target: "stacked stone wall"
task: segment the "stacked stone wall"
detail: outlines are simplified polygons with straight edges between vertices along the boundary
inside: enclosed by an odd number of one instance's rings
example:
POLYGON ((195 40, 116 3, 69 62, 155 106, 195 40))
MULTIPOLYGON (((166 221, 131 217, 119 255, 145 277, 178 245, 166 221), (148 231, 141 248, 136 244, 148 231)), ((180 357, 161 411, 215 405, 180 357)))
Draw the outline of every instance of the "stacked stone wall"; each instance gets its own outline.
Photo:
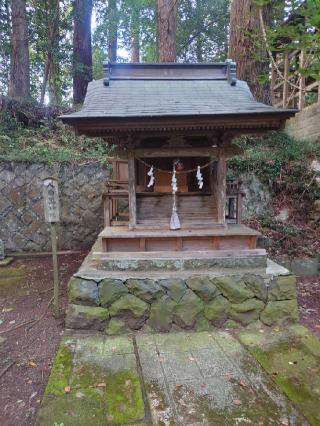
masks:
POLYGON ((316 103, 312 105, 305 108, 287 121, 286 123, 285 130, 289 135, 297 139, 306 140, 311 140, 315 141, 320 139, 320 103, 316 103))
POLYGON ((6 251, 43 251, 50 250, 50 235, 48 227, 44 220, 44 213, 42 193, 43 179, 52 176, 58 178, 59 185, 61 216, 61 221, 58 227, 59 249, 76 249, 89 248, 95 241, 98 233, 103 227, 103 212, 101 195, 104 190, 104 186, 109 174, 108 168, 97 163, 83 164, 57 164, 52 166, 45 164, 33 163, 0 162, 0 237, 3 241, 6 251))
POLYGON ((123 333, 134 330, 165 332, 181 329, 207 330, 211 326, 221 327, 236 326, 246 326, 259 320, 267 326, 298 321, 296 291, 296 281, 294 276, 290 275, 265 278, 259 275, 246 273, 242 275, 231 275, 212 278, 205 276, 191 276, 187 279, 175 278, 154 280, 150 279, 128 279, 124 281, 119 279, 105 279, 98 281, 79 278, 72 278, 69 284, 69 302, 66 319, 66 327, 76 329, 99 330, 110 335, 123 333))

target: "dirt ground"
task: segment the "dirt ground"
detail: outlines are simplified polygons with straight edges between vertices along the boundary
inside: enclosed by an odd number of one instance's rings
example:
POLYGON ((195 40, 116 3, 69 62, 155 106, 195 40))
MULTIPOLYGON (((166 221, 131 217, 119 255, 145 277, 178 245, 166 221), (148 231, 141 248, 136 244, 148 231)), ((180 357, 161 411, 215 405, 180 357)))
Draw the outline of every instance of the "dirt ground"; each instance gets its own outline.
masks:
MULTIPOLYGON (((64 328, 64 321, 63 317, 57 320, 53 318, 52 305, 48 309, 48 304, 52 296, 52 264, 50 256, 30 259, 22 259, 14 261, 14 267, 26 268, 26 273, 24 277, 17 280, 13 285, 0 285, 0 426, 23 426, 32 425, 46 385, 59 340, 64 328), (7 333, 3 332, 11 329, 24 322, 40 316, 45 313, 41 321, 29 324, 7 333), (1 343, 2 338, 7 339, 1 343)), ((320 336, 320 276, 316 277, 305 277, 298 280, 299 307, 301 322, 314 333, 320 336)), ((59 260, 62 284, 61 289, 61 307, 64 311, 67 299, 66 285, 70 277, 79 267, 86 253, 59 256, 59 260)))
MULTIPOLYGON (((30 259, 16 260, 12 266, 21 268, 25 267, 27 272, 24 278, 19 278, 16 284, 0 286, 0 338, 6 339, 0 346, 0 375, 4 374, 0 378, 0 426, 19 426, 32 425, 43 393, 47 382, 51 367, 64 326, 64 318, 56 320, 53 316, 52 305, 47 308, 53 293, 52 270, 52 261, 50 257, 42 257, 30 259), (3 333, 4 330, 10 329, 23 322, 40 316, 45 312, 43 319, 32 326, 32 324, 26 325, 8 333, 3 333), (8 365, 8 370, 3 374, 8 365)), ((61 284, 61 308, 63 312, 67 301, 67 284, 71 275, 77 271, 86 253, 81 254, 65 255, 59 257, 61 284)))

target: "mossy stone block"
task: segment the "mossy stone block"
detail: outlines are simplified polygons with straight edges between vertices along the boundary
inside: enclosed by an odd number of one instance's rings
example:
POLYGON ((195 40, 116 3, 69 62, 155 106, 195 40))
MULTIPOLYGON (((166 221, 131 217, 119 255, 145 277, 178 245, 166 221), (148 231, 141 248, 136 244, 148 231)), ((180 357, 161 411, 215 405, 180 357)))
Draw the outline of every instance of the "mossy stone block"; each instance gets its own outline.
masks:
POLYGON ((99 289, 99 297, 100 303, 102 307, 108 307, 117 300, 123 295, 128 293, 128 290, 121 280, 115 279, 105 279, 100 282, 98 287, 99 289))
POLYGON ((157 299, 159 299, 164 293, 163 289, 153 280, 147 279, 129 279, 126 281, 126 285, 130 292, 140 299, 146 302, 150 303, 157 299))
POLYGON ((87 280, 79 278, 72 278, 69 284, 69 303, 74 304, 92 306, 98 306, 99 302, 98 287, 96 282, 91 280, 87 280))
POLYGON ((208 304, 205 305, 204 310, 204 316, 210 321, 214 321, 219 319, 222 318, 228 314, 230 307, 230 303, 224 296, 220 295, 221 296, 218 296, 212 301, 208 304))
POLYGON ((165 295, 153 304, 152 304, 150 312, 150 317, 148 323, 153 330, 161 332, 166 332, 170 331, 172 325, 173 317, 173 311, 176 304, 169 296, 165 295))
POLYGON ((186 282, 189 288, 199 297, 205 302, 209 302, 217 296, 221 294, 220 290, 212 283, 209 277, 203 276, 196 276, 188 279, 186 282))
POLYGON ((184 281, 184 280, 177 278, 171 278, 167 279, 163 279, 158 281, 159 285, 165 290, 171 299, 178 303, 187 291, 187 287, 184 281))
POLYGON ((128 294, 123 296, 111 305, 109 309, 111 317, 116 317, 123 320, 131 329, 139 329, 143 324, 149 316, 150 310, 150 305, 133 295, 128 294))
POLYGON ((242 328, 241 324, 240 324, 237 322, 231 319, 228 319, 223 325, 224 328, 229 329, 237 329, 242 328))
POLYGON ((99 307, 77 305, 73 304, 69 304, 67 309, 66 316, 66 327, 76 329, 89 329, 102 331, 105 329, 107 321, 109 318, 109 313, 108 309, 99 307))
POLYGON ((296 322, 298 319, 298 311, 297 302, 294 298, 294 300, 274 301, 269 301, 265 309, 261 312, 260 319, 263 323, 269 326, 290 322, 296 322))
POLYGON ((213 283, 219 288, 224 297, 225 297, 232 303, 240 303, 246 300, 254 297, 254 293, 246 286, 244 281, 240 278, 236 276, 220 276, 222 277, 217 277, 213 279, 213 283))
POLYGON ((180 301, 175 307, 174 312, 174 322, 179 326, 183 328, 189 329, 194 327, 197 317, 203 310, 204 306, 201 300, 194 292, 188 289, 180 301))
POLYGON ((279 300, 277 301, 285 300, 296 299, 297 295, 296 294, 296 278, 292 274, 287 276, 281 276, 274 278, 271 282, 271 288, 269 298, 271 300, 279 300))
POLYGON ((106 334, 111 336, 116 335, 124 334, 128 332, 128 328, 125 322, 120 319, 116 318, 111 318, 107 326, 106 330, 106 334))
POLYGON ((201 317, 197 319, 196 323, 194 328, 196 332, 210 331, 210 324, 208 320, 204 317, 201 317))
POLYGON ((229 316, 234 320, 240 323, 245 326, 259 319, 260 312, 262 311, 265 305, 261 300, 255 299, 249 299, 239 304, 232 304, 229 312, 229 316))
POLYGON ((255 297, 261 300, 266 301, 268 296, 268 292, 267 287, 264 280, 260 275, 250 274, 246 274, 243 276, 243 280, 248 288, 253 292, 255 297))

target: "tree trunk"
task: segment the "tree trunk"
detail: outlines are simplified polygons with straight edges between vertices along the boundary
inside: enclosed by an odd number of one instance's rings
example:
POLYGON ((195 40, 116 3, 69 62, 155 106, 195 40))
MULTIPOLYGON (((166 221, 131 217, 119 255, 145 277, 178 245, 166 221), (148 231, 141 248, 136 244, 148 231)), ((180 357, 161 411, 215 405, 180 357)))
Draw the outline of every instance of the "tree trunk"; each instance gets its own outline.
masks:
POLYGON ((158 7, 157 10, 159 46, 159 62, 175 62, 177 54, 176 41, 176 32, 177 10, 178 0, 157 0, 158 7))
POLYGON ((118 33, 118 19, 117 0, 109 0, 108 5, 108 37, 107 35, 108 43, 108 58, 110 62, 117 62, 117 55, 118 33))
POLYGON ((61 103, 60 82, 59 50, 59 23, 60 19, 59 0, 49 0, 49 7, 48 38, 49 36, 48 45, 48 84, 49 100, 51 105, 56 105, 61 103))
POLYGON ((91 33, 91 24, 92 4, 92 0, 75 0, 74 7, 74 23, 73 46, 73 100, 74 104, 83 103, 86 93, 88 83, 92 80, 92 56, 91 33))
POLYGON ((140 11, 135 6, 132 11, 131 22, 131 62, 134 63, 140 62, 140 11))
POLYGON ((11 0, 11 21, 12 25, 11 40, 12 53, 11 58, 10 77, 8 93, 10 97, 17 98, 26 98, 30 96, 30 81, 29 58, 29 49, 28 34, 26 12, 26 4, 25 0, 11 0))
MULTIPOLYGON (((237 63, 237 78, 247 82, 255 99, 258 101, 270 104, 271 102, 270 86, 269 82, 259 82, 259 78, 269 76, 269 71, 270 62, 262 40, 261 35, 259 16, 259 7, 255 4, 254 0, 231 0, 230 21, 229 58, 233 60, 237 63)), ((263 7, 263 12, 264 18, 266 25, 271 24, 271 7, 270 4, 263 7)))

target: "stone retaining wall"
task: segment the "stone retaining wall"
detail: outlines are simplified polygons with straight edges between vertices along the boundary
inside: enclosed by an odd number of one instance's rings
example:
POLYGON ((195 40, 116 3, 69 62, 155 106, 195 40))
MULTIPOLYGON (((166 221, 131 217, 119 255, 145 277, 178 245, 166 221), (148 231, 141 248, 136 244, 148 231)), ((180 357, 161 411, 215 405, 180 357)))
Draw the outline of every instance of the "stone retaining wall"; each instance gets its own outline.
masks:
POLYGON ((57 177, 59 184, 61 215, 61 222, 58 227, 59 249, 78 249, 90 247, 96 239, 98 233, 103 227, 103 212, 101 195, 104 189, 104 185, 109 175, 107 167, 95 163, 79 165, 68 164, 64 163, 55 165, 8 162, 0 162, 0 239, 3 240, 6 252, 19 251, 46 251, 51 249, 50 242, 50 235, 47 224, 44 223, 44 217, 42 193, 42 180, 49 176, 57 177))
POLYGON ((305 108, 298 113, 293 117, 286 121, 285 131, 291 136, 297 139, 304 140, 318 140, 320 137, 320 103, 316 103, 312 105, 305 108))
POLYGON ((92 329, 105 332, 109 335, 125 333, 131 330, 166 332, 179 329, 186 329, 207 330, 211 325, 221 327, 229 327, 238 325, 246 326, 259 320, 267 326, 297 321, 298 317, 296 293, 296 282, 295 277, 291 275, 266 278, 258 275, 246 273, 242 275, 231 275, 212 278, 205 276, 192 276, 185 280, 175 278, 155 280, 147 279, 128 279, 124 281, 119 279, 87 280, 80 278, 72 278, 69 284, 69 304, 67 310, 66 327, 76 329, 92 329))

